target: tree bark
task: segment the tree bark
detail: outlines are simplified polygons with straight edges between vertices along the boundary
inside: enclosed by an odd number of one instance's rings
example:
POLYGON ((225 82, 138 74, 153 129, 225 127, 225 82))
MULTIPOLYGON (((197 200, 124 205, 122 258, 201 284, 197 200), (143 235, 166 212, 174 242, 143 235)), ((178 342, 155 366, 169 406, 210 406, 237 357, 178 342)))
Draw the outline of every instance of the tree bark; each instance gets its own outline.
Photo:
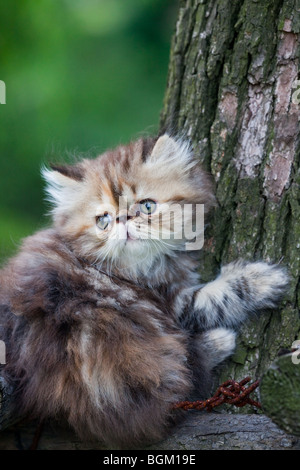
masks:
MULTIPOLYGON (((186 419, 170 433, 166 439, 143 449, 151 454, 151 450, 169 451, 176 450, 187 451, 204 450, 300 450, 300 439, 285 433, 280 429, 268 418, 262 415, 235 415, 201 412, 187 412, 186 419)), ((37 447, 40 450, 107 450, 99 442, 83 442, 71 431, 65 428, 59 427, 53 423, 45 425, 37 447)), ((11 427, 0 435, 0 450, 26 450, 30 448, 37 430, 37 423, 31 425, 11 427)))
POLYGON ((200 256, 199 270, 204 281, 214 279, 220 266, 238 258, 279 262, 288 267, 291 278, 289 292, 279 309, 256 318, 242 329, 235 354, 222 371, 218 381, 230 378, 242 379, 246 374, 254 378, 261 377, 282 348, 289 348, 299 335, 300 215, 299 123, 300 107, 297 90, 300 50, 300 0, 213 0, 182 0, 172 45, 167 89, 161 119, 161 129, 178 133, 189 138, 204 167, 214 176, 218 204, 205 235, 206 241, 200 256))
POLYGON ((291 434, 300 436, 300 374, 299 359, 300 349, 297 358, 293 357, 293 353, 281 356, 275 360, 271 367, 266 372, 263 376, 260 389, 261 400, 265 414, 274 420, 282 429, 291 434))

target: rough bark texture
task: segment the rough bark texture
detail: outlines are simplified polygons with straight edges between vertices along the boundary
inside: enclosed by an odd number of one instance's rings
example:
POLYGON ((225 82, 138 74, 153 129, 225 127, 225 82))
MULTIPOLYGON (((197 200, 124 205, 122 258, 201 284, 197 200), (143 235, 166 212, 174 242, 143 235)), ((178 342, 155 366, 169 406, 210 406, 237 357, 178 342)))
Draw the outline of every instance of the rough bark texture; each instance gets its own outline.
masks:
MULTIPOLYGON (((217 382, 231 378, 242 379, 246 374, 258 379, 266 372, 282 347, 290 349, 294 340, 300 337, 299 303, 300 267, 300 175, 299 140, 300 94, 294 86, 299 74, 300 40, 300 0, 181 0, 178 20, 172 46, 168 82, 160 129, 171 130, 190 138, 205 168, 211 172, 215 181, 218 204, 206 233, 206 242, 201 254, 201 274, 204 282, 215 278, 220 266, 238 258, 281 262, 289 268, 291 279, 289 292, 279 309, 264 315, 245 326, 240 335, 235 355, 220 372, 217 382)), ((299 440, 281 431, 264 415, 245 415, 193 413, 167 440, 152 447, 158 449, 196 449, 219 448, 261 449, 300 448, 299 440)), ((101 448, 94 445, 83 445, 72 435, 54 431, 49 427, 41 443, 42 448, 101 448)), ((26 447, 32 435, 32 428, 11 428, 1 435, 0 449, 26 447)), ((277 394, 278 389, 266 386, 278 378, 270 370, 264 377, 264 394, 277 394)), ((272 397, 268 403, 265 399, 267 413, 273 407, 272 397)), ((246 406, 240 413, 250 411, 246 406)), ((284 400, 282 406, 289 406, 284 400)))
MULTIPOLYGON (((264 411, 272 419, 283 429, 287 432, 295 435, 300 436, 300 374, 299 359, 296 357, 297 363, 293 363, 293 354, 287 354, 276 359, 276 360, 264 375, 261 382, 260 393, 264 411)), ((298 358, 300 353, 299 349, 298 358)))
POLYGON ((213 0, 183 0, 180 5, 179 15, 172 47, 167 90, 161 120, 161 129, 170 129, 190 138, 205 168, 211 172, 215 181, 218 206, 206 232, 206 242, 201 254, 201 274, 205 282, 213 279, 220 265, 239 258, 280 262, 288 267, 291 277, 290 290, 279 310, 262 316, 243 328, 234 357, 222 371, 220 380, 232 377, 240 379, 247 375, 259 378, 272 362, 281 348, 289 348, 299 335, 300 215, 299 122, 300 112, 295 85, 298 76, 300 51, 300 0, 213 0))
MULTIPOLYGON (((258 415, 247 416, 243 415, 212 414, 197 412, 188 412, 186 420, 171 433, 168 438, 144 449, 151 453, 151 450, 181 450, 185 451, 204 450, 300 450, 300 438, 286 434, 281 430, 266 416, 258 415)), ((39 442, 38 450, 106 450, 99 444, 91 442, 82 442, 69 430, 51 424, 45 427, 39 442)), ((23 426, 12 427, 1 435, 0 444, 0 450, 26 450, 31 446, 37 428, 36 424, 23 426)))

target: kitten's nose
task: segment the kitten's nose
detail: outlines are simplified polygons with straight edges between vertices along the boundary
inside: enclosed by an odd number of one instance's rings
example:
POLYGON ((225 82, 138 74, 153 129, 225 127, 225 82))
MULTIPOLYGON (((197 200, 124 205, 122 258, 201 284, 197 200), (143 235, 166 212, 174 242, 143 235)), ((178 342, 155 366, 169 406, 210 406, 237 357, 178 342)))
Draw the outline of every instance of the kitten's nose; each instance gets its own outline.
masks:
POLYGON ((133 217, 128 214, 123 214, 116 217, 116 223, 120 223, 120 222, 124 224, 125 225, 127 221, 131 219, 133 217))

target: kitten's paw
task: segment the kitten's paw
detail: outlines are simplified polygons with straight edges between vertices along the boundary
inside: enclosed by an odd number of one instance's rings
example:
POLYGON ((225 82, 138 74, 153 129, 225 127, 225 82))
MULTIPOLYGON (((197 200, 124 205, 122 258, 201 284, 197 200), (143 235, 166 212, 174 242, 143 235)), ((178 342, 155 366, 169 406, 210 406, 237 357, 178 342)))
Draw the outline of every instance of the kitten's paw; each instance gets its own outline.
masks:
POLYGON ((225 326, 234 327, 239 325, 245 321, 249 314, 257 313, 263 309, 276 307, 287 290, 289 279, 287 272, 283 267, 275 264, 271 265, 264 262, 259 262, 249 263, 242 261, 237 261, 227 265, 222 268, 219 276, 213 281, 208 283, 194 293, 194 301, 193 305, 200 325, 203 329, 206 329, 218 326, 225 326))
POLYGON ((235 270, 235 279, 232 280, 231 285, 232 288, 240 299, 248 301, 255 309, 266 308, 271 308, 275 307, 286 292, 289 280, 289 277, 285 269, 276 264, 268 264, 264 262, 244 263, 238 262, 224 267, 221 272, 221 277, 231 277, 235 270), (240 278, 237 277, 237 270, 241 270, 241 274, 240 278))
POLYGON ((220 328, 211 329, 203 333, 202 338, 203 346, 207 353, 207 358, 210 362, 212 367, 214 367, 228 357, 233 354, 236 344, 236 332, 232 330, 220 327, 220 328))

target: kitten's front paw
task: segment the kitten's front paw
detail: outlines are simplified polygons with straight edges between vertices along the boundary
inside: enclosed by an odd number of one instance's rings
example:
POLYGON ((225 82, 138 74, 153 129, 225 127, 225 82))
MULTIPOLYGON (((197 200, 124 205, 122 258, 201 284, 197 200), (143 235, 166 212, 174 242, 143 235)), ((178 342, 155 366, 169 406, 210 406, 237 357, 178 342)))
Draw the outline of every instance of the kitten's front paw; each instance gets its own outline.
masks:
POLYGON ((240 324, 245 321, 248 315, 263 309, 276 307, 279 301, 283 296, 287 289, 289 278, 286 270, 278 265, 271 265, 264 262, 259 262, 249 263, 242 261, 236 261, 223 267, 220 274, 214 281, 210 282, 194 293, 194 310, 197 315, 197 319, 200 325, 204 329, 219 326, 235 326, 240 324))
POLYGON ((211 367, 214 367, 224 360, 228 357, 232 355, 235 349, 236 343, 236 332, 232 330, 225 328, 220 327, 206 331, 202 334, 201 339, 201 343, 204 350, 207 355, 207 361, 209 361, 211 367))
POLYGON ((241 300, 247 300, 256 308, 274 308, 278 303, 286 292, 289 280, 289 278, 286 269, 276 264, 270 264, 263 262, 245 263, 239 262, 224 267, 221 272, 221 276, 226 278, 228 275, 229 279, 233 273, 233 271, 238 269, 241 271, 241 275, 240 279, 235 278, 231 285, 233 289, 241 300))

